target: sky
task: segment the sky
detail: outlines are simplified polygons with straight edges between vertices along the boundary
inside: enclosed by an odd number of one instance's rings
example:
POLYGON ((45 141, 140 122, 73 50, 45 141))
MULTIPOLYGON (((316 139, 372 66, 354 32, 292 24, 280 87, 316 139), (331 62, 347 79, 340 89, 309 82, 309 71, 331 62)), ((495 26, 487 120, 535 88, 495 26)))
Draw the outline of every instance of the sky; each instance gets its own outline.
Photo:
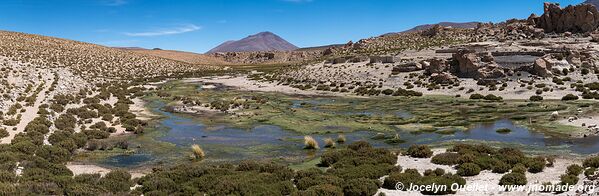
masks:
MULTIPOLYGON (((225 41, 241 39, 249 35, 264 31, 273 32, 299 47, 305 47, 344 43, 387 33, 403 31, 418 25, 442 22, 499 22, 514 18, 527 18, 531 13, 542 14, 544 0, 358 0, 124 0, 3 0, 0 4, 0 30, 13 31, 57 37, 109 46, 159 48, 203 53, 225 41)), ((563 6, 581 3, 583 0, 553 0, 563 6)))

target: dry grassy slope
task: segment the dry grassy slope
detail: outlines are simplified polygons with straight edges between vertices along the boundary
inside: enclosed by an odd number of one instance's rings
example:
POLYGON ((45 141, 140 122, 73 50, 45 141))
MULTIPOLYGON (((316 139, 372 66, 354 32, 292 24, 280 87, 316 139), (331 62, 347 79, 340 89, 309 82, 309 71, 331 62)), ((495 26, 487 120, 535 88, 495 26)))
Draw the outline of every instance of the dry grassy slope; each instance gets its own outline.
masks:
POLYGON ((49 67, 66 67, 77 73, 87 77, 126 78, 135 78, 165 76, 172 76, 181 73, 210 70, 218 68, 212 66, 196 65, 164 58, 116 49, 93 44, 63 39, 57 38, 16 32, 0 31, 0 56, 5 56, 11 58, 12 60, 31 63, 37 65, 49 67))
POLYGON ((192 64, 207 65, 227 65, 232 63, 230 63, 212 56, 201 54, 189 52, 169 50, 160 50, 138 49, 120 49, 122 50, 131 51, 137 53, 165 58, 184 62, 192 64))

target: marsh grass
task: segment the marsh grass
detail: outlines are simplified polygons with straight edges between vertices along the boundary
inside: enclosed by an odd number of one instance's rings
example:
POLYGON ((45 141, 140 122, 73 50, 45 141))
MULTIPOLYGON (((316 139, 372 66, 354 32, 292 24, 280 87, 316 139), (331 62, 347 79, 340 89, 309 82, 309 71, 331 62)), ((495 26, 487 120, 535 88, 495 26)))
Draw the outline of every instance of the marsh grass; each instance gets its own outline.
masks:
POLYGON ((305 136, 304 138, 304 142, 305 146, 304 149, 319 149, 319 147, 318 143, 313 137, 309 136, 305 136))
POLYGON ((191 146, 191 147, 193 154, 193 158, 197 160, 199 160, 204 159, 205 155, 205 152, 204 151, 199 145, 195 144, 191 146))

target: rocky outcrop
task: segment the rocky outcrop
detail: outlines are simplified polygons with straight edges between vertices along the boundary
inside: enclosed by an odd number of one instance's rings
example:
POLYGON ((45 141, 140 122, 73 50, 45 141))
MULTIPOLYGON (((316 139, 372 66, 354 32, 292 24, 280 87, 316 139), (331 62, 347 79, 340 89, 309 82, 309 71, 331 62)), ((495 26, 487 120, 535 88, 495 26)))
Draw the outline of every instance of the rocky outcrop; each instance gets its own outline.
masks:
POLYGON ((457 75, 460 77, 472 78, 476 78, 478 73, 480 59, 479 59, 474 51, 468 50, 461 50, 452 55, 453 59, 457 62, 457 66, 455 70, 457 75))
POLYGON ((434 59, 429 60, 429 62, 428 66, 425 67, 425 74, 430 75, 434 74, 435 73, 439 73, 449 71, 449 65, 446 59, 432 58, 434 59))
POLYGON ((505 71, 497 65, 494 61, 494 57, 489 53, 478 54, 473 51, 469 50, 460 50, 460 51, 452 55, 455 63, 451 69, 457 76, 461 77, 478 79, 494 79, 504 77, 506 76, 505 71))
POLYGON ((544 29, 545 32, 550 32, 563 33, 567 32, 578 33, 592 32, 599 27, 599 11, 592 5, 586 4, 582 4, 574 6, 569 6, 563 9, 558 4, 550 3, 544 3, 544 14, 537 18, 534 23, 538 27, 544 29))
POLYGON ((410 63, 401 64, 394 67, 393 66, 392 73, 394 73, 410 72, 422 70, 422 66, 421 63, 415 62, 408 62, 410 63))

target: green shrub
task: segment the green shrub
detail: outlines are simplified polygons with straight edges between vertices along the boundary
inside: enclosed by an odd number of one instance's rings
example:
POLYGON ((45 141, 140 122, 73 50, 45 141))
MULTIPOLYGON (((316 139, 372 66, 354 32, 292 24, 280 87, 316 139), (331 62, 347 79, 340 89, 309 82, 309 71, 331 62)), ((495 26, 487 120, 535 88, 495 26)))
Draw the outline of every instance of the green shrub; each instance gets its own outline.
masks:
POLYGON ((474 176, 479 174, 481 170, 481 169, 477 164, 471 163, 465 163, 458 166, 457 174, 461 176, 474 176))
POLYGON ((563 96, 561 100, 564 101, 577 100, 580 98, 577 96, 572 94, 568 94, 564 96, 564 98, 563 96))
POLYGON ((510 165, 505 163, 501 161, 498 161, 494 167, 492 168, 492 172, 495 173, 500 173, 500 174, 508 172, 511 168, 511 166, 510 165))
POLYGON ((404 184, 405 186, 409 186, 411 184, 416 184, 418 183, 421 176, 419 172, 417 170, 411 169, 406 169, 406 171, 402 173, 396 172, 398 173, 391 173, 388 177, 384 179, 383 186, 383 188, 394 190, 397 183, 400 182, 404 184))
POLYGON ((578 182, 579 178, 577 176, 568 174, 565 174, 560 176, 560 184, 565 185, 576 185, 578 182))
POLYGON ((446 153, 441 153, 436 155, 432 157, 431 162, 435 164, 444 165, 455 165, 459 163, 457 159, 461 156, 457 153, 449 152, 444 152, 446 153))
POLYGON ((538 95, 534 95, 530 97, 529 100, 535 102, 544 100, 543 99, 543 97, 538 95))
POLYGON ((513 173, 504 174, 500 180, 499 185, 525 185, 527 184, 527 180, 525 174, 520 173, 516 173, 512 172, 513 173))
POLYGON ((343 187, 343 191, 344 195, 351 196, 368 196, 373 195, 377 192, 380 185, 380 182, 377 180, 361 178, 357 178, 359 179, 353 179, 346 181, 343 187))
POLYGON ((581 174, 582 173, 584 168, 580 167, 582 166, 576 164, 572 164, 567 167, 566 174, 577 176, 581 174))
POLYGON ((528 172, 533 173, 537 173, 542 172, 546 165, 546 163, 544 159, 541 160, 537 159, 532 159, 528 164, 528 172))
POLYGON ((592 177, 593 176, 594 176, 597 171, 597 168, 591 167, 589 168, 588 168, 584 171, 584 175, 588 178, 592 177))
POLYGON ((407 153, 410 157, 419 158, 427 158, 431 157, 433 153, 431 149, 426 145, 413 145, 408 148, 407 153))
POLYGON ((595 156, 587 158, 583 161, 583 166, 586 167, 590 167, 599 168, 599 156, 595 156))

